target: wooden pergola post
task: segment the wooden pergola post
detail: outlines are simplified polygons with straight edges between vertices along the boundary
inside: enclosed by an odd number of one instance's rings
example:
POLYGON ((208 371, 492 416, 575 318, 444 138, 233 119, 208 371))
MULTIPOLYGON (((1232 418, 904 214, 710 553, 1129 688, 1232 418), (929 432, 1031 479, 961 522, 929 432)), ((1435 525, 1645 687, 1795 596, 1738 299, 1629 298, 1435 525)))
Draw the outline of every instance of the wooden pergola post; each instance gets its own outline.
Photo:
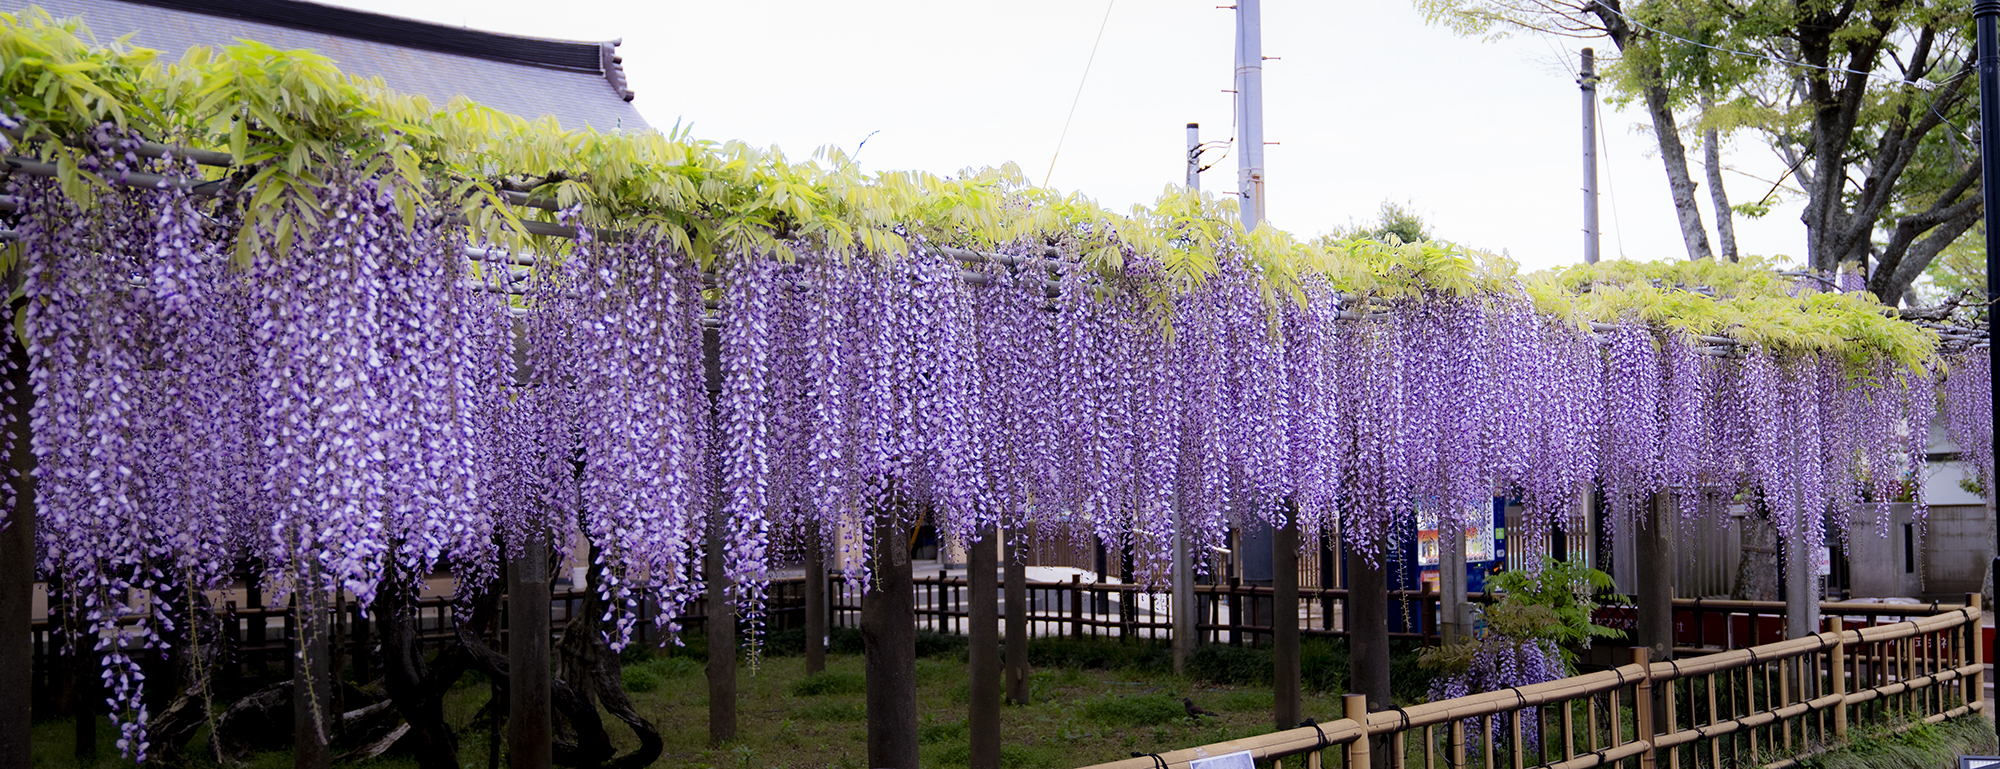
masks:
POLYGON ((807 548, 803 579, 805 603, 805 672, 811 675, 825 670, 826 637, 828 632, 827 572, 825 566, 825 551, 827 544, 823 531, 816 531, 807 548))
POLYGON ((514 560, 508 565, 508 671, 509 711, 507 722, 510 769, 550 769, 552 762, 552 737, 550 643, 549 551, 547 543, 532 535, 520 545, 514 560))
POLYGON ((735 616, 728 599, 731 582, 724 565, 725 542, 722 533, 723 525, 718 522, 709 529, 704 562, 707 588, 705 629, 707 644, 707 661, 705 670, 709 695, 708 710, 709 744, 719 745, 735 740, 737 731, 737 661, 735 616))
POLYGON ((1005 599, 1006 603, 1005 634, 1005 685, 1007 702, 1021 706, 1030 705, 1029 667, 1026 659, 1028 642, 1027 616, 1030 609, 1027 599, 1025 573, 1026 546, 1023 541, 1024 531, 1017 529, 1008 534, 1005 552, 1005 599))
POLYGON ((318 568, 312 568, 295 607, 295 627, 292 702, 294 737, 294 769, 326 769, 331 765, 330 736, 333 680, 328 650, 329 624, 325 592, 318 587, 318 568))
POLYGON ((1272 609, 1274 665, 1274 724, 1279 731, 1296 727, 1301 723, 1300 679, 1301 665, 1298 589, 1298 560, 1299 534, 1297 511, 1293 508, 1284 526, 1275 529, 1271 538, 1274 588, 1272 609))
POLYGON ((969 720, 970 738, 970 769, 999 769, 1001 744, 1000 715, 1002 700, 998 590, 998 542, 1000 535, 997 527, 988 525, 968 548, 969 621, 970 625, 968 659, 970 670, 969 720))
POLYGON ((28 356, 15 335, 9 332, 6 347, 11 369, 7 375, 11 395, 5 406, 11 425, 7 464, 15 505, 7 513, 5 530, 0 532, 0 691, 8 694, 0 699, 0 769, 29 769, 30 763, 32 664, 32 602, 34 578, 36 524, 35 458, 30 440, 29 415, 35 397, 28 381, 28 356))
POLYGON ((870 542, 873 580, 862 597, 862 634, 864 639, 868 766, 874 769, 918 769, 918 715, 915 694, 915 613, 912 566, 908 529, 893 509, 880 511, 870 542))

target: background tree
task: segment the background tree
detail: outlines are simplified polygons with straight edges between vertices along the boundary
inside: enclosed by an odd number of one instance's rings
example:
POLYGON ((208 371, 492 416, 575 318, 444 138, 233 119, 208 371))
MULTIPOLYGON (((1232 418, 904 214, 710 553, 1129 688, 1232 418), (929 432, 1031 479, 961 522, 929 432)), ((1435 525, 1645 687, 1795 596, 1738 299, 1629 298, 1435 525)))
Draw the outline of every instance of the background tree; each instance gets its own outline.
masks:
MULTIPOLYGON (((1965 132, 1977 107, 1970 81, 1972 38, 1967 1, 1923 3, 1906 0, 1848 0, 1844 2, 1782 2, 1771 0, 1418 0, 1429 17, 1465 33, 1502 35, 1520 29, 1577 37, 1609 37, 1621 55, 1605 72, 1614 98, 1643 102, 1651 119, 1690 259, 1712 256, 1683 142, 1685 115, 1706 136, 1711 199, 1724 229, 1732 208, 1720 188, 1718 140, 1732 132, 1753 134, 1779 157, 1803 193, 1808 267, 1829 272, 1846 263, 1870 265, 1869 289, 1894 306, 1934 258, 1974 225, 1982 213, 1976 153, 1965 132)), ((1736 210, 1759 210, 1767 199, 1736 210)), ((1734 250, 1724 232, 1724 254, 1734 250)))
POLYGON ((1427 242, 1435 239, 1430 227, 1411 207, 1385 199, 1379 206, 1376 222, 1371 225, 1356 222, 1351 219, 1347 225, 1335 227, 1325 239, 1328 243, 1359 238, 1386 242, 1391 235, 1403 243, 1427 242))

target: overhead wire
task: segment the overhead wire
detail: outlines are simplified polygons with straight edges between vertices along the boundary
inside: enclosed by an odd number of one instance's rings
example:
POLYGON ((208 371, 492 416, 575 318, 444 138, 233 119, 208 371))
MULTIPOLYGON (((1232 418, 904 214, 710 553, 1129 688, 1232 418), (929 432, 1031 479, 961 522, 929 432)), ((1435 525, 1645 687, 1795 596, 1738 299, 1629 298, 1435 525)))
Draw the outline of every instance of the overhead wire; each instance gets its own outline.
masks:
POLYGON ((1087 83, 1088 75, 1093 65, 1112 11, 1115 6, 1115 0, 1110 0, 1107 4, 1107 9, 1102 21, 1071 105, 1042 186, 1047 187, 1059 158, 1060 151, 1087 83))
POLYGON ((1601 103, 1593 100, 1592 107, 1596 115, 1599 128, 1596 132, 1599 145, 1599 156, 1603 159, 1606 194, 1610 201, 1616 235, 1615 239, 1618 245, 1619 258, 1627 258, 1622 240, 1623 230, 1615 195, 1615 175, 1612 171, 1607 133, 1604 129, 1605 121, 1602 115, 1601 103))

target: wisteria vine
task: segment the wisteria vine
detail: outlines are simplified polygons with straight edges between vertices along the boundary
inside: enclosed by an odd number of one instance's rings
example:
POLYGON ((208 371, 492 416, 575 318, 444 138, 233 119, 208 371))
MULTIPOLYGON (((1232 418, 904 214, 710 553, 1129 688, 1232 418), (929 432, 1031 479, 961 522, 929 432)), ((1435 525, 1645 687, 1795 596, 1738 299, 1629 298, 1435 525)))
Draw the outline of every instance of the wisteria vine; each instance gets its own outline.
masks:
MULTIPOLYGON (((857 254, 801 241, 698 259, 668 237, 593 235, 500 260, 434 213, 403 205, 402 182, 359 170, 332 175, 313 206, 292 201, 303 230, 265 233, 248 263, 231 262, 232 227, 260 224, 208 216, 185 190, 103 191, 96 200, 69 200, 51 183, 16 179, 26 339, 43 535, 40 569, 82 604, 80 638, 98 639, 126 749, 146 753, 135 653, 169 644, 177 595, 225 586, 250 558, 305 605, 338 589, 368 606, 379 592, 446 568, 481 586, 528 541, 566 551, 584 538, 597 556, 613 645, 623 645, 647 601, 666 625, 702 589, 703 542, 717 532, 736 610, 759 624, 768 574, 788 541, 860 549, 884 521, 896 532, 926 522, 961 543, 997 530, 1065 531, 1131 550, 1137 581, 1159 584, 1172 572, 1174 542, 1219 546, 1232 527, 1297 524, 1307 535, 1336 534, 1366 560, 1390 558, 1419 509, 1453 527, 1501 495, 1522 503, 1521 537, 1573 523, 1581 497, 1601 490, 1617 527, 1643 525, 1649 505, 1670 504, 1685 518, 1720 521, 1725 502, 1749 498, 1784 532, 1845 531, 1850 508, 1920 494, 1926 432, 1942 393, 1949 431, 1990 483, 1992 445, 1984 350, 1929 368, 1774 346, 1720 345, 1632 317, 1595 328, 1539 311, 1526 291, 1429 287, 1393 297, 1341 294, 1325 276, 1304 275, 1277 292, 1267 268, 1227 244, 1198 280, 1132 251, 1110 272, 1035 239, 999 246, 1004 257, 971 264, 917 236, 908 254, 857 254)), ((107 129, 94 139, 91 172, 161 171, 176 161, 137 158, 130 138, 107 129)), ((838 561, 864 582, 870 560, 850 551, 838 561)))

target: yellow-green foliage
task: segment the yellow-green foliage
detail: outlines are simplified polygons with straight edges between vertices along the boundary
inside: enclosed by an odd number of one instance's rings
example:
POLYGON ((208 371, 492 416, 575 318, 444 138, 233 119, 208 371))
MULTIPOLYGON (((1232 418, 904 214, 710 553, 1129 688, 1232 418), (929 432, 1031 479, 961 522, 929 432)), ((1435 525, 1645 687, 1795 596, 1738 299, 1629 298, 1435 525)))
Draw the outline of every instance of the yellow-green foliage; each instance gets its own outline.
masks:
POLYGON ((1879 355, 1915 365, 1931 356, 1931 338, 1889 318, 1869 297, 1788 294, 1789 283, 1762 264, 1609 262, 1522 277, 1508 259, 1439 242, 1302 241, 1272 227, 1243 232, 1231 201, 1170 186, 1152 206, 1115 214, 1086 197, 1035 187, 1013 166, 965 170, 949 178, 920 172, 867 173, 835 149, 796 163, 775 150, 694 139, 686 133, 565 131, 549 119, 525 120, 458 99, 442 106, 340 73, 325 56, 250 43, 189 52, 176 63, 120 40, 100 43, 76 20, 59 21, 34 9, 0 16, 0 110, 24 123, 11 151, 55 163, 66 195, 87 204, 102 181, 77 166, 85 139, 106 121, 154 142, 232 153, 236 168, 197 170, 211 180, 227 177, 252 192, 245 209, 257 225, 239 228, 239 258, 270 248, 283 254, 294 232, 314 225, 327 173, 359 172, 388 182, 407 212, 460 216, 478 240, 556 257, 567 251, 568 241, 526 234, 521 218, 556 219, 551 211, 503 205, 503 188, 528 184, 534 197, 577 210, 575 223, 624 237, 657 239, 709 268, 718 260, 760 253, 791 260, 799 247, 846 258, 893 258, 910 250, 913 240, 977 249, 1024 243, 1053 245, 1109 279, 1135 257, 1159 264, 1145 283, 1119 282, 1162 307, 1236 258, 1245 259, 1264 282, 1267 302, 1306 301, 1305 278, 1318 275, 1335 292, 1385 300, 1432 295, 1526 295, 1541 311, 1574 322, 1645 322, 1695 333, 1726 335, 1782 351, 1834 351, 1860 363, 1879 355))
POLYGON ((1937 338, 1893 317, 1871 294, 1798 290, 1797 279, 1778 275, 1768 263, 1753 258, 1737 264, 1715 260, 1662 262, 1607 261, 1539 273, 1528 278, 1527 289, 1540 311, 1577 321, 1646 323, 1691 334, 1724 336, 1786 354, 1817 352, 1839 355, 1857 369, 1863 369, 1884 358, 1912 369, 1928 365, 1935 353, 1937 338))

